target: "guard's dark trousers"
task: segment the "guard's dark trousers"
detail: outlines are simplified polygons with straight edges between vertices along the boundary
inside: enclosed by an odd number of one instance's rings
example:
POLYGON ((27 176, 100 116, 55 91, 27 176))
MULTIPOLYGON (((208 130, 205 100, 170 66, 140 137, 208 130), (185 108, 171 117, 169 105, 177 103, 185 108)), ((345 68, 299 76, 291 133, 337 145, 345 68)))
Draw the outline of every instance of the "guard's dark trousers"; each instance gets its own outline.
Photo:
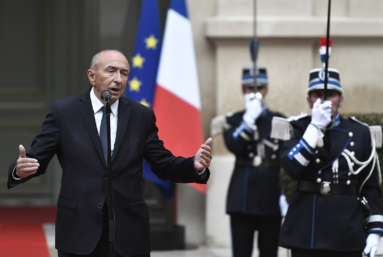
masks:
POLYGON ((251 215, 236 213, 230 214, 232 237, 233 253, 233 257, 251 257, 253 248, 255 230, 258 231, 258 246, 260 253, 259 257, 277 257, 278 249, 278 242, 281 225, 281 217, 265 216, 251 215))

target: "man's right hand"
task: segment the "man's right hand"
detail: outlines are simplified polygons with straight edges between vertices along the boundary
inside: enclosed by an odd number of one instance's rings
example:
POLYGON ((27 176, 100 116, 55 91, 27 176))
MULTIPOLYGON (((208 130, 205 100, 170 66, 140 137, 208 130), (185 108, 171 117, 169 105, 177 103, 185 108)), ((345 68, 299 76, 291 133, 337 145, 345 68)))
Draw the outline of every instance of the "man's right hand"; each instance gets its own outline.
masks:
POLYGON ((257 98, 253 98, 253 100, 250 96, 250 94, 245 94, 246 104, 246 111, 243 117, 244 121, 249 124, 254 124, 255 120, 260 116, 263 110, 261 100, 257 98))
POLYGON ((16 172, 16 174, 17 176, 25 178, 36 173, 40 165, 38 162, 38 160, 33 158, 27 158, 25 154, 25 149, 22 144, 19 147, 20 155, 17 161, 16 172))
POLYGON ((315 125, 318 129, 323 129, 327 127, 327 126, 331 121, 332 110, 331 105, 332 102, 327 100, 322 103, 321 104, 321 99, 317 99, 317 101, 313 104, 312 113, 312 117, 311 124, 315 125))

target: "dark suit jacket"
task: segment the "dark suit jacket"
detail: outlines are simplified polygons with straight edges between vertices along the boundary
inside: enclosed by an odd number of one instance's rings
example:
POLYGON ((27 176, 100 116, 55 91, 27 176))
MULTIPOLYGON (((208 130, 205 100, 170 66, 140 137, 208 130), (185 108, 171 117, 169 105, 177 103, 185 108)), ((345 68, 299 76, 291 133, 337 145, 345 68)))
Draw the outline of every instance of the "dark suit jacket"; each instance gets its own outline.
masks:
MULTIPOLYGON (((61 251, 76 254, 89 254, 96 246, 100 238, 103 224, 102 209, 107 193, 106 167, 101 144, 97 130, 90 98, 90 91, 83 94, 67 98, 54 103, 43 124, 40 134, 33 140, 31 149, 26 153, 27 157, 35 158, 40 162, 40 167, 35 175, 17 181, 13 179, 11 174, 16 164, 14 160, 9 169, 8 189, 26 181, 34 177, 44 174, 52 157, 56 153, 63 171, 59 198, 57 203, 58 209, 56 220, 56 248, 61 251)), ((152 110, 133 100, 121 96, 119 105, 117 134, 112 159, 113 197, 116 225, 116 249, 122 256, 128 256, 142 254, 150 252, 150 232, 148 208, 143 198, 141 183, 143 171, 142 164, 144 158, 148 161, 154 173, 161 179, 167 179, 177 182, 187 182, 206 183, 209 176, 208 170, 201 176, 196 173, 192 158, 174 157, 171 152, 164 148, 163 143, 158 137, 154 114, 152 110)))

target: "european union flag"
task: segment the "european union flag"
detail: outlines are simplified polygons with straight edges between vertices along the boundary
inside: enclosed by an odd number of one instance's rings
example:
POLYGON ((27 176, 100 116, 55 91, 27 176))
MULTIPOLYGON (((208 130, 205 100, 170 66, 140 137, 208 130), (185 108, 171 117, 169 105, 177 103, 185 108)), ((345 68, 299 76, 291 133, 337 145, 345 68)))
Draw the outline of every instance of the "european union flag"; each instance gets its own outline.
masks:
MULTIPOLYGON (((161 35, 159 13, 157 4, 157 0, 143 0, 138 28, 133 56, 131 62, 131 69, 125 93, 125 96, 135 100, 148 107, 152 108, 154 94, 161 47, 161 35)), ((144 170, 143 177, 155 183, 163 195, 167 199, 173 196, 174 189, 173 182, 161 180, 152 172, 148 163, 144 159, 143 166, 144 170)))

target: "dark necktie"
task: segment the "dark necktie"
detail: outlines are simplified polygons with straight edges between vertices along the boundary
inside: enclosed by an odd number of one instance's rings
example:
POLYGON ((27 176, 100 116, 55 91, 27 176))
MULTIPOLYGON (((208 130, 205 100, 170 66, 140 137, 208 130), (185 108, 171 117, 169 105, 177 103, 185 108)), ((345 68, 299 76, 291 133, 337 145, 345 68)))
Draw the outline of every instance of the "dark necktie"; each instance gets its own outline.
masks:
POLYGON ((104 105, 102 108, 103 114, 100 127, 100 138, 102 147, 106 165, 108 164, 107 161, 108 147, 107 130, 107 124, 106 113, 106 109, 104 105))

